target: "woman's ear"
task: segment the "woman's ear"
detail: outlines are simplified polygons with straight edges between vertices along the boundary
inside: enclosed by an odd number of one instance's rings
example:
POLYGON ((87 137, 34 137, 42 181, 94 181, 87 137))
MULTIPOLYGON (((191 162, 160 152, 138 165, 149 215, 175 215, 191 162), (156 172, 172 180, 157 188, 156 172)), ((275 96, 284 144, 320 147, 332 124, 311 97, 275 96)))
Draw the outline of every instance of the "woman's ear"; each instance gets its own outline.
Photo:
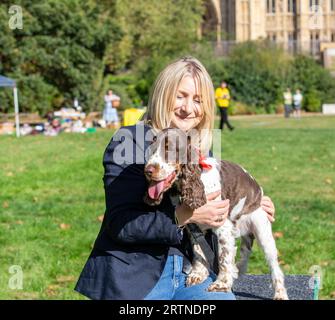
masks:
POLYGON ((181 167, 181 202, 186 204, 193 210, 197 209, 207 203, 207 199, 205 193, 204 186, 200 178, 201 174, 201 170, 199 165, 191 164, 183 164, 181 167))

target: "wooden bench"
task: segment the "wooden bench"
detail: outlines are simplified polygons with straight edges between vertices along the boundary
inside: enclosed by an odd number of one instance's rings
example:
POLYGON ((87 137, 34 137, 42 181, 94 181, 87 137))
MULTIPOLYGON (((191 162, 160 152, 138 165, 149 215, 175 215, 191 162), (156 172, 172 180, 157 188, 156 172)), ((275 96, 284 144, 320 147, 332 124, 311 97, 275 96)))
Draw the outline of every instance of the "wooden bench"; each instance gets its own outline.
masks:
MULTIPOLYGON (((270 275, 242 275, 234 281, 233 291, 235 295, 237 300, 272 300, 274 295, 273 287, 272 287, 270 275)), ((290 301, 291 300, 313 300, 313 289, 311 289, 309 283, 311 276, 307 275, 285 275, 285 284, 290 301)))

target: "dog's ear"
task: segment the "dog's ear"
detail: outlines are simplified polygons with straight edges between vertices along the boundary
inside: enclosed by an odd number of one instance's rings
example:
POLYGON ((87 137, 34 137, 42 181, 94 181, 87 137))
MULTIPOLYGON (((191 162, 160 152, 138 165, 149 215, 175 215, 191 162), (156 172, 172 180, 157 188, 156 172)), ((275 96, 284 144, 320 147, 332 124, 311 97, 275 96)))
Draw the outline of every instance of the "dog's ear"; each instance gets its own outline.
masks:
POLYGON ((206 204, 207 200, 205 193, 204 186, 200 178, 201 174, 201 170, 199 165, 195 164, 183 164, 181 167, 181 181, 180 185, 181 189, 181 201, 187 205, 193 210, 194 210, 206 204))

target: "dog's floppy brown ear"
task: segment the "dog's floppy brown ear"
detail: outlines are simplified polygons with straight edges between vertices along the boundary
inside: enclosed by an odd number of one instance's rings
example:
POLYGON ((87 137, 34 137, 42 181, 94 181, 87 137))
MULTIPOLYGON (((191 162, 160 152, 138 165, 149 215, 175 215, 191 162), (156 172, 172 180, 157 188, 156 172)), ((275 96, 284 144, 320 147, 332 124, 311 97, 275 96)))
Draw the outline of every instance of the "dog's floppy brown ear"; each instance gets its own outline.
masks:
POLYGON ((201 172, 200 166, 196 164, 183 164, 181 167, 181 185, 180 183, 181 191, 181 201, 187 205, 193 210, 194 210, 206 204, 207 200, 205 193, 204 186, 200 178, 201 172))

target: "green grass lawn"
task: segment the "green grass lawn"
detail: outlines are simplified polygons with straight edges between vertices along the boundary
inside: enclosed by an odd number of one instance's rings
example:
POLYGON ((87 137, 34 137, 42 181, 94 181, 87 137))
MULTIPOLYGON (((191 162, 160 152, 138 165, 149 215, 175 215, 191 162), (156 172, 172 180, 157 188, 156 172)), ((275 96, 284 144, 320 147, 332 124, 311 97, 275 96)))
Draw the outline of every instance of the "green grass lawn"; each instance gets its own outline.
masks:
MULTIPOLYGON (((62 134, 57 137, 31 136, 19 138, 0 136, 0 299, 84 299, 73 290, 76 280, 89 254, 101 223, 98 217, 104 213, 104 201, 102 155, 113 131, 101 131, 93 134, 62 134), (23 273, 23 289, 9 289, 9 283, 11 275, 9 268, 14 265, 21 266, 23 273)), ((271 196, 276 206, 276 221, 272 227, 278 236, 277 242, 282 268, 286 274, 307 274, 313 265, 321 266, 323 273, 323 287, 320 293, 322 299, 334 298, 335 290, 335 117, 313 116, 300 119, 286 119, 274 116, 230 117, 236 130, 232 132, 224 131, 222 135, 222 158, 240 163, 259 181, 267 195, 271 196)), ((256 245, 249 266, 249 273, 269 273, 264 257, 256 245)))

